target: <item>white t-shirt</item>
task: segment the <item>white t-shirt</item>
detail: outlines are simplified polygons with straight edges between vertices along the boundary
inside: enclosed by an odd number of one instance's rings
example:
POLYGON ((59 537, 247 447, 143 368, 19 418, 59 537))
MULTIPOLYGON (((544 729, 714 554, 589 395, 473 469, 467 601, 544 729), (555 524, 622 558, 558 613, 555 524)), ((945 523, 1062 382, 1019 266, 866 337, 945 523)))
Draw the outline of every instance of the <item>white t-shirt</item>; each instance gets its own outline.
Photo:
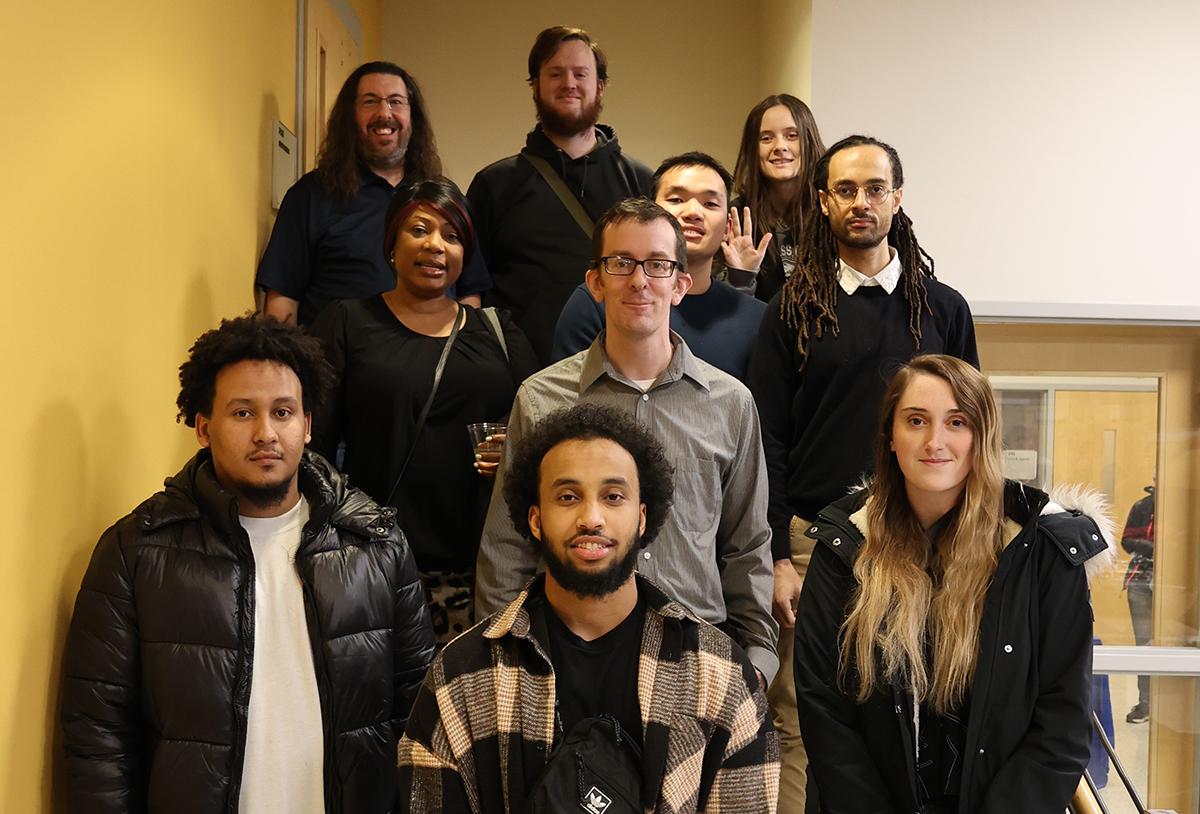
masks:
POLYGON ((324 736, 315 669, 305 615, 302 585, 293 562, 310 509, 303 497, 294 508, 283 515, 269 518, 239 517, 249 537, 255 562, 255 629, 250 702, 239 809, 242 814, 324 814, 324 736))

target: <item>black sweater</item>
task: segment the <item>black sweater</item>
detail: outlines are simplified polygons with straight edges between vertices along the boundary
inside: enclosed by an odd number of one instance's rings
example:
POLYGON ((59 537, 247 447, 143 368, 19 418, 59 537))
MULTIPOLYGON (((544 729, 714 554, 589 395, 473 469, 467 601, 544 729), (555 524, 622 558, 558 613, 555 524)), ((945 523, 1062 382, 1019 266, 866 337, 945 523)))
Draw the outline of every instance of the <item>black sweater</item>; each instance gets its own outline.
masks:
POLYGON ((934 280, 925 281, 931 313, 922 313, 922 338, 919 350, 909 330, 909 307, 899 287, 890 295, 879 286, 861 287, 851 297, 838 289, 837 313, 840 332, 811 339, 806 367, 801 374, 796 334, 780 317, 780 293, 769 302, 750 360, 748 381, 760 414, 769 485, 768 519, 772 529, 772 553, 774 560, 789 558, 788 527, 793 514, 812 521, 821 509, 838 498, 870 471, 883 391, 898 366, 920 352, 949 354, 979 366, 971 313, 961 294, 934 280))

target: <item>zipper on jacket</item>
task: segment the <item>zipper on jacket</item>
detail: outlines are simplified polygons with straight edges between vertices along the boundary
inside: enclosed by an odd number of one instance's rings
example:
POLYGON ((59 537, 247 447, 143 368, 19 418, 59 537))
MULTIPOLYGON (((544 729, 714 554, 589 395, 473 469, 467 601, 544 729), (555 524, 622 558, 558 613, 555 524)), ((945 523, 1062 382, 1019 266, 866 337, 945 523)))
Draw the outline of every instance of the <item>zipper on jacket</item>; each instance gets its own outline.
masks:
POLYGON ((250 553, 241 561, 247 570, 238 599, 241 615, 239 630, 243 656, 238 665, 238 673, 234 687, 234 732, 230 786, 226 810, 232 814, 238 811, 240 800, 240 789, 243 776, 250 696, 253 681, 252 670, 254 654, 255 634, 254 616, 256 611, 256 568, 249 537, 240 523, 235 507, 231 503, 230 514, 233 528, 238 529, 243 553, 250 553), (244 694, 245 700, 245 714, 240 713, 239 700, 244 694))

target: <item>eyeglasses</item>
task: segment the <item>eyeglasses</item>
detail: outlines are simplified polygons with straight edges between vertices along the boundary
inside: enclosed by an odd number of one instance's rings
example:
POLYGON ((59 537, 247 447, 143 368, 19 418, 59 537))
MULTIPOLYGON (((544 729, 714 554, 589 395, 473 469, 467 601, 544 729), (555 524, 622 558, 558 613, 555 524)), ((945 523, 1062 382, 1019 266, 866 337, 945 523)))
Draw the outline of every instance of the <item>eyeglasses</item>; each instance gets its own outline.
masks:
POLYGON ((608 256, 600 258, 601 269, 606 273, 615 276, 631 276, 639 264, 643 269, 645 276, 653 278, 666 278, 672 276, 680 264, 674 260, 655 258, 640 260, 622 256, 608 256))
POLYGON ((385 99, 374 95, 367 95, 358 100, 358 104, 362 109, 373 110, 378 109, 381 105, 385 105, 390 109, 403 109, 408 107, 410 103, 408 98, 398 95, 389 96, 385 99))
POLYGON ((858 198, 860 190, 864 193, 867 203, 874 205, 882 203, 896 190, 880 184, 872 184, 862 187, 846 182, 826 191, 840 203, 844 205, 853 204, 858 198))

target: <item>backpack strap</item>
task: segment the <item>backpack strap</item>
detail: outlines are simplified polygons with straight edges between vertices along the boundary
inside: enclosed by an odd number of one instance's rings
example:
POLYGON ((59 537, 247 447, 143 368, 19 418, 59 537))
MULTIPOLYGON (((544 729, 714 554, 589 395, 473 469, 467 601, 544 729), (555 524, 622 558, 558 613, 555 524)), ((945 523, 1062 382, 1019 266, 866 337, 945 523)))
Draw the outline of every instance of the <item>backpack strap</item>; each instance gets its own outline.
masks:
POLYGON ((495 307, 489 306, 480 309, 480 312, 491 331, 498 342, 504 354, 507 361, 511 361, 509 355, 507 344, 502 327, 500 323, 497 311, 495 307))
POLYGON ((593 221, 583 208, 580 202, 570 191, 561 177, 555 172, 546 160, 523 149, 520 154, 537 172, 543 179, 578 225, 588 239, 592 237, 594 229, 593 221))

